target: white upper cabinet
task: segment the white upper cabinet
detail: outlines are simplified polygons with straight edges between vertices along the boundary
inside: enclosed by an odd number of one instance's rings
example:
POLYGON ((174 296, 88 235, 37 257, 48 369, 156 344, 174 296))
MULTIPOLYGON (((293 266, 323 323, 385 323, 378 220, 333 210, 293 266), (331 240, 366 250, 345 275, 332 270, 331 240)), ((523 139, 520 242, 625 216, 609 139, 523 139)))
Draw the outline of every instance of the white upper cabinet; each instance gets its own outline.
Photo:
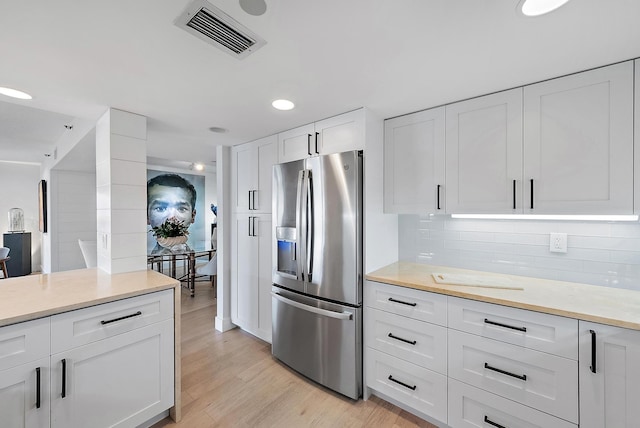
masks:
POLYGON ((352 150, 364 150, 365 114, 364 109, 359 109, 280 133, 278 137, 278 163, 293 161, 312 156, 336 153, 352 150))
POLYGON ((447 213, 515 213, 522 209, 522 87, 511 90, 497 93, 452 104, 446 106, 446 181, 447 213))
POLYGON ((384 211, 390 213, 422 214, 444 212, 444 143, 445 139, 444 108, 440 107, 386 120, 384 124, 384 211))
POLYGON ((253 142, 234 147, 232 151, 232 190, 234 205, 234 212, 243 212, 266 213, 271 212, 272 167, 276 162, 276 152, 277 136, 273 135, 253 142))
POLYGON ((633 207, 633 63, 629 61, 524 87, 524 177, 525 185, 524 212, 534 214, 632 214, 633 207))

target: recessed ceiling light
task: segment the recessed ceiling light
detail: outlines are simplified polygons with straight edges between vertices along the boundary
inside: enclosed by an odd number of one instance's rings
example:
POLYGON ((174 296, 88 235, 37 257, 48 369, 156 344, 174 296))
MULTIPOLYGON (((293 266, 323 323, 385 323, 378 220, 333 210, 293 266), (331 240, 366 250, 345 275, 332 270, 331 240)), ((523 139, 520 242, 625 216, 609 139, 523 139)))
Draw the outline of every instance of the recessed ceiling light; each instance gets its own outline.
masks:
POLYGON ((28 100, 32 99, 32 96, 24 92, 9 88, 4 87, 0 87, 0 94, 8 96, 14 98, 28 100))
POLYGON ((239 0, 240 5, 243 10, 247 13, 254 16, 259 16, 265 13, 267 8, 266 2, 263 0, 239 0))
POLYGON ((201 163, 195 163, 192 165, 192 169, 194 169, 198 171, 200 171, 204 170, 204 165, 201 163))
POLYGON ((228 132, 228 129, 220 127, 211 127, 210 126, 209 131, 216 133, 224 133, 228 132))
POLYGON ((295 104, 292 102, 288 100, 283 99, 279 99, 272 102, 272 106, 277 109, 280 110, 290 110, 294 108, 295 104))
POLYGON ((521 0, 518 6, 518 8, 524 15, 529 16, 539 16, 550 12, 560 7, 570 0, 521 0))

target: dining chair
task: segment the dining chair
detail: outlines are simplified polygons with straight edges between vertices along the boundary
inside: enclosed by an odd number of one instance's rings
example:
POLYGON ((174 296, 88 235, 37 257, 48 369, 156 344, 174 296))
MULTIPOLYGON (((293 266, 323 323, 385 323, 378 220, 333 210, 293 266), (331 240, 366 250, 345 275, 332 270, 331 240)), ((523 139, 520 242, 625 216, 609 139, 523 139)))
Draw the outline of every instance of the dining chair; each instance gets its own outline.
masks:
POLYGON ((10 259, 8 255, 10 251, 10 248, 6 247, 0 247, 0 270, 1 270, 3 274, 2 278, 4 279, 9 277, 6 265, 6 261, 10 259))
POLYGON ((217 252, 207 263, 203 263, 196 266, 195 271, 196 275, 210 276, 212 280, 212 286, 215 288, 217 284, 217 252))
POLYGON ((97 266, 97 241, 92 241, 77 239, 87 268, 92 268, 97 266))

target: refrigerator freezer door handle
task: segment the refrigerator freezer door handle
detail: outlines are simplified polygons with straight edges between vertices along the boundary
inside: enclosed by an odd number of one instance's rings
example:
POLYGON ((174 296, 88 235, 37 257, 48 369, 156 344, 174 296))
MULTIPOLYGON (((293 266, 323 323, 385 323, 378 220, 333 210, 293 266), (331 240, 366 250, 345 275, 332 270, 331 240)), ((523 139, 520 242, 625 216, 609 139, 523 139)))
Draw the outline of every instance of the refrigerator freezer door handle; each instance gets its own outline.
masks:
POLYGON ((353 313, 346 311, 340 312, 336 312, 307 305, 289 299, 277 293, 271 292, 272 297, 284 303, 309 312, 315 313, 319 315, 342 320, 351 320, 353 317, 353 313))
POLYGON ((307 274, 307 281, 312 282, 313 268, 314 240, 314 227, 315 223, 314 218, 314 211, 313 180, 311 171, 308 171, 307 176, 307 200, 308 198, 307 206, 308 210, 307 223, 307 235, 306 254, 307 264, 306 268, 307 274))
POLYGON ((296 238, 296 249, 295 247, 297 264, 297 279, 304 281, 305 279, 305 274, 303 270, 303 266, 304 254, 306 250, 304 231, 306 227, 306 220, 305 216, 306 205, 303 205, 306 198, 306 170, 301 170, 298 174, 297 199, 296 202, 296 229, 298 232, 296 238))

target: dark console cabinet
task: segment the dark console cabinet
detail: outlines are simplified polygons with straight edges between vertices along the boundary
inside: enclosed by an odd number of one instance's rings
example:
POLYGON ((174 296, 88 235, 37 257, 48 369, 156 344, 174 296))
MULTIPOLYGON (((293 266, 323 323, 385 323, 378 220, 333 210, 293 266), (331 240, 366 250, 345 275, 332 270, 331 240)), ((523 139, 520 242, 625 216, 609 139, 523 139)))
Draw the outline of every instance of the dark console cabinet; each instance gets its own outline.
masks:
POLYGON ((3 246, 10 248, 9 256, 10 258, 6 263, 9 278, 10 277, 14 277, 28 275, 32 273, 31 260, 31 232, 25 232, 23 233, 7 233, 3 234, 3 246))

